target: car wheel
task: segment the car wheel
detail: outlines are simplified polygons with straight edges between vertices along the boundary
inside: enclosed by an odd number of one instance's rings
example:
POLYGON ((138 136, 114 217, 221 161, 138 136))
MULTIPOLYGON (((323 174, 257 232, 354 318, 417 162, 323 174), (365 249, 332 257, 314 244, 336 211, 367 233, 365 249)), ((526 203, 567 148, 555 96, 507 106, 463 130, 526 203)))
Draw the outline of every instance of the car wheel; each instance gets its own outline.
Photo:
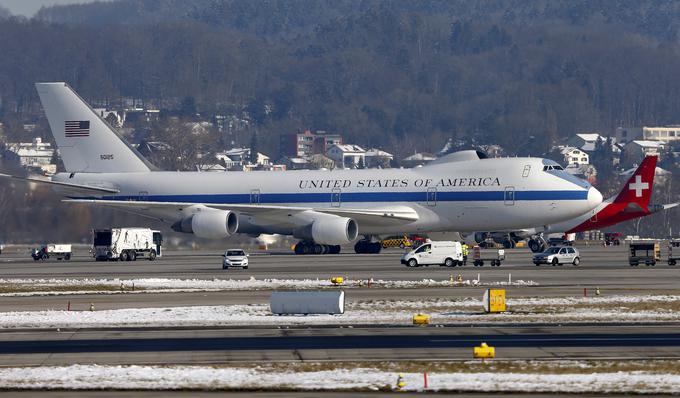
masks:
POLYGON ((410 259, 408 262, 408 266, 410 267, 414 267, 418 266, 417 260, 415 259, 410 259))
POLYGON ((249 268, 247 267, 249 266, 244 266, 243 268, 244 270, 249 268))
POLYGON ((534 262, 535 266, 540 266, 540 262, 534 262))
POLYGON ((148 256, 149 261, 154 261, 156 258, 157 253, 156 253, 155 249, 151 249, 151 251, 149 253, 149 258, 148 256))
POLYGON ((128 255, 126 251, 124 251, 120 253, 119 258, 120 261, 128 261, 128 255))
POLYGON ((556 258, 555 257, 552 261, 552 265, 555 266, 557 266, 559 264, 559 260, 556 258))
POLYGON ((578 266, 580 263, 580 259, 579 257, 575 257, 573 261, 573 265, 576 266, 578 266))
POLYGON ((450 267, 454 266, 454 261, 450 258, 446 258, 444 264, 446 267, 450 267))

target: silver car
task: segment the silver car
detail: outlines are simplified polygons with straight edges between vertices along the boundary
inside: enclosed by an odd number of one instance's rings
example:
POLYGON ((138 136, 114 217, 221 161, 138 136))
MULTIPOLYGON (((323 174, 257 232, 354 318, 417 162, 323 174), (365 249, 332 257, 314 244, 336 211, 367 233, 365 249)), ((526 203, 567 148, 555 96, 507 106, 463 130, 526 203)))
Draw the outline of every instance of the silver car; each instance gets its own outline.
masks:
POLYGON ((537 267, 541 264, 550 264, 554 266, 565 264, 572 264, 576 266, 580 264, 580 254, 578 250, 569 246, 560 246, 556 247, 549 247, 546 251, 533 255, 533 262, 537 267))
POLYGON ((222 268, 227 269, 231 267, 239 267, 243 269, 248 269, 248 255, 241 249, 228 249, 223 255, 224 258, 222 268))

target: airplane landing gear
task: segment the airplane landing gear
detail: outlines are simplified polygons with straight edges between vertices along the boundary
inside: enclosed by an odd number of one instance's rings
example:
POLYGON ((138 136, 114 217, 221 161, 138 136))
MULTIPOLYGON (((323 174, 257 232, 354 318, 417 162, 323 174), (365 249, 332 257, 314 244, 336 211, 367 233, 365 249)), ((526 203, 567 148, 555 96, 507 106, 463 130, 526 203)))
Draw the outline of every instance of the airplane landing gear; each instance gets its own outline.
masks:
POLYGON ((544 238, 541 236, 536 236, 538 237, 533 237, 528 241, 528 245, 531 251, 535 253, 539 253, 545 251, 548 245, 544 238))
POLYGON ((373 242, 370 238, 366 238, 358 241, 355 245, 354 249, 357 254, 377 254, 381 252, 382 246, 380 242, 373 242))
POLYGON ((326 254, 339 254, 341 250, 341 245, 329 245, 319 244, 312 241, 299 241, 295 246, 294 250, 296 255, 300 255, 313 254, 317 255, 326 254))

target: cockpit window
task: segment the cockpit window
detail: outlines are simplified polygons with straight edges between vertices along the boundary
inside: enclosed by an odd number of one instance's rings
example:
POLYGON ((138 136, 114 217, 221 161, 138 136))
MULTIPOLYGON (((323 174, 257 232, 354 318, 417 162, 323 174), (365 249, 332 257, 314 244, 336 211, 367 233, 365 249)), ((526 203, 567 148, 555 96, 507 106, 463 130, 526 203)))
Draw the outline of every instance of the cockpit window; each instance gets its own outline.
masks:
POLYGON ((561 166, 557 165, 547 165, 543 167, 543 171, 559 170, 563 170, 565 169, 561 166))

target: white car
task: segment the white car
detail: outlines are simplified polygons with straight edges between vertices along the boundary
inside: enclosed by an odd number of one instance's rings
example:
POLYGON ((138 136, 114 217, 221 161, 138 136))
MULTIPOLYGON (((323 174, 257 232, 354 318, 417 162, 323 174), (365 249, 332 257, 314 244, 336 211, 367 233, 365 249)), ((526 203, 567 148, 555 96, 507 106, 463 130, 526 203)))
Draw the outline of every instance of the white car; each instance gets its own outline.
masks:
POLYGON ((248 263, 249 265, 248 256, 242 249, 228 249, 223 255, 223 263, 222 268, 227 269, 231 267, 239 267, 243 269, 248 269, 248 263))
POLYGON ((541 264, 550 264, 554 266, 564 264, 572 264, 576 266, 580 264, 580 254, 578 250, 569 246, 563 246, 559 247, 549 247, 546 251, 533 255, 533 262, 537 267, 541 264))

